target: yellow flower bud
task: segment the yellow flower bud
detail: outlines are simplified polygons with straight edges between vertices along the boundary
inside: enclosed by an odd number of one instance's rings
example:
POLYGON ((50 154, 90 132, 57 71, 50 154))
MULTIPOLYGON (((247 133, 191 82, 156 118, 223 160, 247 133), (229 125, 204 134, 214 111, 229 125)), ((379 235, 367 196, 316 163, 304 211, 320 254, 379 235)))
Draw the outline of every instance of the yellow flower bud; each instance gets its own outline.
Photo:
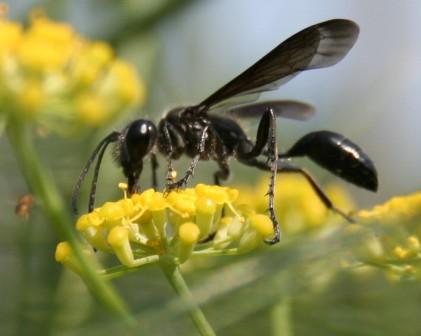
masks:
POLYGON ((196 243, 198 239, 200 234, 200 230, 198 226, 196 224, 189 222, 182 224, 179 229, 179 235, 180 239, 183 243, 191 245, 192 244, 196 243))
POLYGON ((198 239, 199 239, 200 231, 199 227, 195 224, 191 222, 188 222, 180 225, 178 233, 179 237, 179 242, 177 255, 180 263, 185 262, 190 256, 198 239))
POLYGON ((404 247, 397 245, 393 250, 393 252, 398 258, 403 259, 407 258, 409 254, 409 252, 408 250, 403 248, 404 247))
POLYGON ((58 262, 63 263, 67 261, 72 255, 72 250, 69 243, 67 242, 61 242, 57 245, 55 253, 55 260, 58 262))
MULTIPOLYGON (((59 243, 56 247, 55 256, 55 260, 60 263, 64 265, 76 273, 81 274, 81 268, 79 263, 75 257, 73 253, 73 251, 70 245, 67 241, 64 241, 59 243)), ((85 250, 84 249, 85 254, 90 255, 91 255, 91 251, 85 250)))
POLYGON ((411 247, 417 249, 420 247, 420 243, 418 238, 415 236, 411 236, 409 237, 408 238, 408 242, 411 247))
POLYGON ((196 223, 199 227, 201 232, 201 237, 204 238, 210 234, 215 229, 213 226, 214 216, 216 212, 217 208, 216 203, 212 199, 204 197, 199 197, 196 201, 196 223))
POLYGON ((108 243, 113 247, 119 247, 123 245, 128 241, 129 233, 127 229, 123 227, 115 226, 117 227, 112 228, 109 233, 107 239, 108 243))
POLYGON ((250 224, 256 231, 261 237, 266 238, 270 237, 274 235, 273 224, 271 220, 268 216, 261 214, 256 214, 250 217, 250 224))
POLYGON ((139 260, 135 260, 129 239, 129 232, 127 228, 117 226, 111 229, 107 239, 108 242, 112 247, 117 257, 122 264, 128 267, 134 267, 138 265, 141 261, 139 260))
POLYGON ((207 214, 211 215, 215 213, 216 209, 216 204, 212 199, 204 197, 198 197, 196 201, 196 205, 197 211, 203 214, 207 214))

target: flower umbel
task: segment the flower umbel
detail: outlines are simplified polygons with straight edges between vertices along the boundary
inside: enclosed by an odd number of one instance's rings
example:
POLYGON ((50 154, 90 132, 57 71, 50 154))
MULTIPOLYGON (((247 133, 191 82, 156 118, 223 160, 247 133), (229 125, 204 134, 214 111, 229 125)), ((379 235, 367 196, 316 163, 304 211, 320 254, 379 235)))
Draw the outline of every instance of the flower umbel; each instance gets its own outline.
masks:
POLYGON ((395 197, 386 202, 371 209, 359 211, 357 215, 358 220, 361 224, 357 230, 364 230, 370 234, 365 244, 360 245, 356 252, 356 256, 362 263, 381 268, 385 270, 394 277, 396 276, 408 278, 420 278, 421 244, 420 246, 421 228, 421 193, 414 193, 410 195, 395 197))
POLYGON ((81 36, 68 24, 53 21, 38 13, 30 18, 30 25, 26 27, 0 16, 0 117, 12 117, 27 121, 36 121, 42 128, 66 134, 85 128, 101 126, 110 121, 129 107, 143 103, 145 87, 130 64, 115 58, 113 51, 108 44, 98 41, 91 41, 81 36))
MULTIPOLYGON (((244 205, 237 206, 238 191, 232 188, 199 184, 195 188, 173 191, 167 195, 150 189, 127 198, 126 191, 124 198, 115 202, 107 202, 92 212, 81 216, 76 223, 77 230, 81 232, 91 246, 98 250, 115 254, 121 264, 127 267, 137 267, 156 260, 162 256, 168 256, 172 258, 178 263, 184 263, 193 255, 234 254, 251 250, 263 244, 263 240, 273 235, 272 222, 268 216, 256 213, 253 209, 244 205)), ((56 260, 68 262, 69 258, 59 258, 56 260)), ((63 249, 63 242, 57 246, 58 251, 63 249)), ((126 189, 128 185, 120 184, 120 188, 126 189)), ((66 257, 72 253, 68 252, 66 257)))

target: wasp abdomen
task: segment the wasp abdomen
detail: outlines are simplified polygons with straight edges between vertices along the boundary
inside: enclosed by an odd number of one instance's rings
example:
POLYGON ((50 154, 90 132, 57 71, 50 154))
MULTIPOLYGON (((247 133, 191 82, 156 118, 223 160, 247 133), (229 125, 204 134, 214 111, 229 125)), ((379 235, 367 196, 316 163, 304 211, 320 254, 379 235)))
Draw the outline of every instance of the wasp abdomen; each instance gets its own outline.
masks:
POLYGON ((307 156, 321 166, 338 176, 356 185, 372 191, 376 191, 378 186, 377 173, 373 163, 360 147, 355 144, 345 137, 337 133, 329 131, 320 131, 310 133, 301 138, 286 154, 285 157, 307 156))

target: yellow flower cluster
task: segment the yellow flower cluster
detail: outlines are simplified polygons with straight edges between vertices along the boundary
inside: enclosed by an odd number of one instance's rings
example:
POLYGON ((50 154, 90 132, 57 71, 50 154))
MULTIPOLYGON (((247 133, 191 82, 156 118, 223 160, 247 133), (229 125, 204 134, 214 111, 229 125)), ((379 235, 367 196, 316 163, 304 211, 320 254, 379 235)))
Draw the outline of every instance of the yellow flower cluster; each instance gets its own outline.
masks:
POLYGON ((129 107, 143 102, 145 98, 145 89, 133 66, 114 57, 111 47, 107 43, 90 41, 77 34, 69 24, 54 22, 41 15, 35 15, 31 18, 29 26, 25 28, 19 23, 0 17, 0 116, 15 117, 25 120, 35 120, 45 128, 65 133, 71 133, 83 127, 96 127, 108 122, 129 107))
MULTIPOLYGON (((318 197, 305 178, 296 174, 286 174, 277 176, 275 188, 275 197, 274 201, 276 214, 278 219, 281 224, 283 233, 287 234, 298 234, 310 230, 319 228, 328 224, 341 223, 343 219, 329 211, 318 197)), ((268 183, 267 179, 262 179, 257 187, 253 188, 244 186, 238 187, 241 190, 238 202, 243 202, 252 205, 255 211, 259 212, 263 212, 268 208, 267 197, 263 197, 267 193, 268 183)), ((351 212, 354 208, 354 203, 346 190, 335 184, 330 184, 324 190, 336 207, 345 212, 351 212)))
POLYGON ((414 235, 408 237, 405 243, 405 246, 400 245, 396 245, 394 249, 393 250, 393 254, 398 258, 403 260, 412 258, 417 257, 421 257, 420 251, 421 252, 419 239, 414 235))
POLYGON ((373 209, 360 211, 358 215, 360 219, 366 222, 370 222, 379 221, 385 223, 399 223, 413 221, 421 221, 421 193, 415 193, 410 195, 394 197, 383 204, 374 207, 373 209))
MULTIPOLYGON (((244 252, 263 244, 263 239, 273 236, 273 226, 269 216, 257 213, 246 205, 237 206, 238 190, 226 187, 213 186, 198 184, 195 188, 173 191, 167 195, 150 189, 140 194, 135 194, 115 202, 107 202, 92 212, 81 216, 76 223, 77 229, 95 249, 115 254, 121 263, 128 267, 136 267, 145 263, 145 257, 167 255, 173 257, 180 263, 185 262, 194 253, 202 255, 222 253, 226 251, 244 252)), ((66 243, 60 243, 56 252, 56 259, 66 264, 71 258, 71 251, 66 243)), ((128 187, 124 184, 120 184, 123 189, 128 187)))
POLYGON ((421 233, 421 193, 415 193, 410 195, 395 197, 386 202, 371 209, 359 211, 357 215, 358 221, 361 223, 360 230, 370 230, 375 229, 376 235, 371 234, 365 246, 361 245, 357 257, 371 265, 378 266, 387 270, 395 275, 404 276, 419 277, 420 270, 419 266, 421 258, 421 245, 418 237, 421 233))

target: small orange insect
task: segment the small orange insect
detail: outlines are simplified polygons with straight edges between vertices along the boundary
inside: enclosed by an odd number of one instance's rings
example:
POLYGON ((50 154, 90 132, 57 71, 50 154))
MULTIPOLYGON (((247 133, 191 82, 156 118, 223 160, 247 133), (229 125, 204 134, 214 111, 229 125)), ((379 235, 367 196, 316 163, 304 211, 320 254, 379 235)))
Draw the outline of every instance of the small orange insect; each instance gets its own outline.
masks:
POLYGON ((15 208, 15 214, 19 217, 25 220, 29 219, 30 214, 33 204, 34 199, 32 195, 33 194, 25 194, 18 198, 16 207, 15 208))

